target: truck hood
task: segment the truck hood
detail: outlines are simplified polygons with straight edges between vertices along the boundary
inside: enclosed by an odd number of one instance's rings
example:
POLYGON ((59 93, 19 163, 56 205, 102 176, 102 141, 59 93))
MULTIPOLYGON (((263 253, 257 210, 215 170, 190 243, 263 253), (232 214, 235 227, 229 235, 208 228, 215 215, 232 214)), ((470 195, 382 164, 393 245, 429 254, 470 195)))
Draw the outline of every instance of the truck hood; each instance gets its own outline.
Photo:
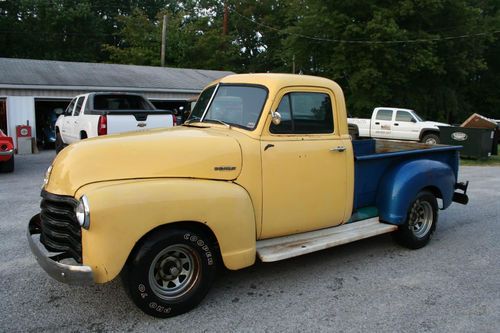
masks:
POLYGON ((186 178, 197 178, 221 180, 232 180, 237 178, 241 170, 242 162, 241 148, 237 140, 231 136, 231 131, 222 131, 212 128, 197 128, 178 127, 170 129, 164 129, 105 136, 86 140, 71 145, 62 150, 53 162, 52 168, 44 190, 55 194, 72 195, 81 187, 91 183, 116 180, 175 177, 186 178))
POLYGON ((450 126, 449 124, 437 122, 429 121, 425 121, 421 123, 427 127, 431 127, 446 126, 450 126))

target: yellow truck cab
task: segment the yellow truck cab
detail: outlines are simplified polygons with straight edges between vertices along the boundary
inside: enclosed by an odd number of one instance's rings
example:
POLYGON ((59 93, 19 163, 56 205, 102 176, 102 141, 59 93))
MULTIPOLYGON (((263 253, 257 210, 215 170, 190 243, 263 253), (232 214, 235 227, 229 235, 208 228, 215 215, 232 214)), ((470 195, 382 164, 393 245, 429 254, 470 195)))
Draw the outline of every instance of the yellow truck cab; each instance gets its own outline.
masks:
POLYGON ((458 183, 458 147, 365 140, 353 144, 348 132, 345 102, 341 88, 333 81, 320 77, 280 74, 244 74, 228 76, 211 84, 203 91, 185 124, 178 127, 89 139, 63 149, 47 171, 42 192, 41 212, 31 219, 28 229, 29 244, 39 263, 53 278, 66 283, 106 283, 121 274, 132 299, 144 312, 161 318, 187 312, 201 301, 210 288, 218 265, 235 270, 253 265, 257 257, 267 262, 285 259, 387 232, 393 232, 397 241, 411 248, 420 248, 428 242, 436 226, 438 209, 448 207, 452 201, 467 203, 467 184, 458 183))

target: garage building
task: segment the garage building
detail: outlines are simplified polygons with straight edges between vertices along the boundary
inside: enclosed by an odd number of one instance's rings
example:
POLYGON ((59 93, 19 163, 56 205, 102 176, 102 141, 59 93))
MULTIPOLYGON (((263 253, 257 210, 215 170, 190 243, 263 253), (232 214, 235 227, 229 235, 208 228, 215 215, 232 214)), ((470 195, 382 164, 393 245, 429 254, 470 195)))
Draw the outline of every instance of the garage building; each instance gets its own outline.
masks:
POLYGON ((222 71, 112 64, 68 62, 24 59, 0 58, 0 128, 9 135, 15 137, 17 125, 30 125, 32 129, 32 136, 41 141, 43 130, 46 130, 55 119, 55 109, 65 109, 74 96, 88 92, 105 91, 131 92, 143 94, 158 108, 172 110, 182 107, 189 109, 190 105, 189 101, 197 97, 203 88, 212 81, 233 73, 222 71))

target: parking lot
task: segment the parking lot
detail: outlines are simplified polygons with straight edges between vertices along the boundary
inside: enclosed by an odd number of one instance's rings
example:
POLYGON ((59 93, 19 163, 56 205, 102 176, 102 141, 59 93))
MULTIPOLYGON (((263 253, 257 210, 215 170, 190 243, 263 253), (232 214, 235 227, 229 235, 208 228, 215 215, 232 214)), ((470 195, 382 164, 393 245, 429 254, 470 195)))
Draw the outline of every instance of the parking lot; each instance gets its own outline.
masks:
POLYGON ((237 331, 255 332, 268 331, 324 331, 347 332, 373 331, 378 332, 398 331, 415 332, 499 332, 500 325, 500 167, 465 167, 461 169, 460 180, 470 180, 469 193, 470 203, 466 206, 456 204, 441 213, 437 231, 428 247, 414 251, 400 247, 385 235, 273 264, 258 263, 250 268, 234 272, 222 272, 207 297, 195 310, 177 317, 161 320, 142 314, 127 297, 118 279, 109 284, 86 287, 69 286, 53 280, 40 268, 31 254, 26 239, 26 227, 30 217, 38 212, 40 188, 44 173, 54 157, 54 152, 48 151, 36 155, 16 156, 16 171, 12 174, 0 174, 0 331, 136 331, 153 332, 216 331, 220 332, 237 331))

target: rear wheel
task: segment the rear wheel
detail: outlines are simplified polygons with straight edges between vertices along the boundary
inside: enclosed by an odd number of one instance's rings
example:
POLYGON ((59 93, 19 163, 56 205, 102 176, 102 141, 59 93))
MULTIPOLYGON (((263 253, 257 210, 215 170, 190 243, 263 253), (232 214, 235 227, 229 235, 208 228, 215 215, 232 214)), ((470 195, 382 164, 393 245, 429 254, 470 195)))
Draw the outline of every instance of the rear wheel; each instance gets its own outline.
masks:
POLYGON ((438 207, 436 198, 431 192, 423 191, 418 193, 415 199, 410 206, 405 223, 395 232, 394 237, 399 244, 412 249, 417 249, 423 247, 429 242, 436 227, 438 216, 438 207))
POLYGON ((426 144, 430 144, 434 145, 435 144, 439 144, 440 142, 439 136, 436 134, 427 134, 423 136, 421 142, 426 144))
POLYGON ((216 271, 216 251, 214 242, 208 237, 201 233, 183 229, 174 229, 156 233, 148 237, 129 259, 124 269, 122 276, 125 286, 131 298, 138 307, 147 314, 157 317, 170 317, 184 313, 192 309, 202 300, 209 290, 215 277, 216 271))

